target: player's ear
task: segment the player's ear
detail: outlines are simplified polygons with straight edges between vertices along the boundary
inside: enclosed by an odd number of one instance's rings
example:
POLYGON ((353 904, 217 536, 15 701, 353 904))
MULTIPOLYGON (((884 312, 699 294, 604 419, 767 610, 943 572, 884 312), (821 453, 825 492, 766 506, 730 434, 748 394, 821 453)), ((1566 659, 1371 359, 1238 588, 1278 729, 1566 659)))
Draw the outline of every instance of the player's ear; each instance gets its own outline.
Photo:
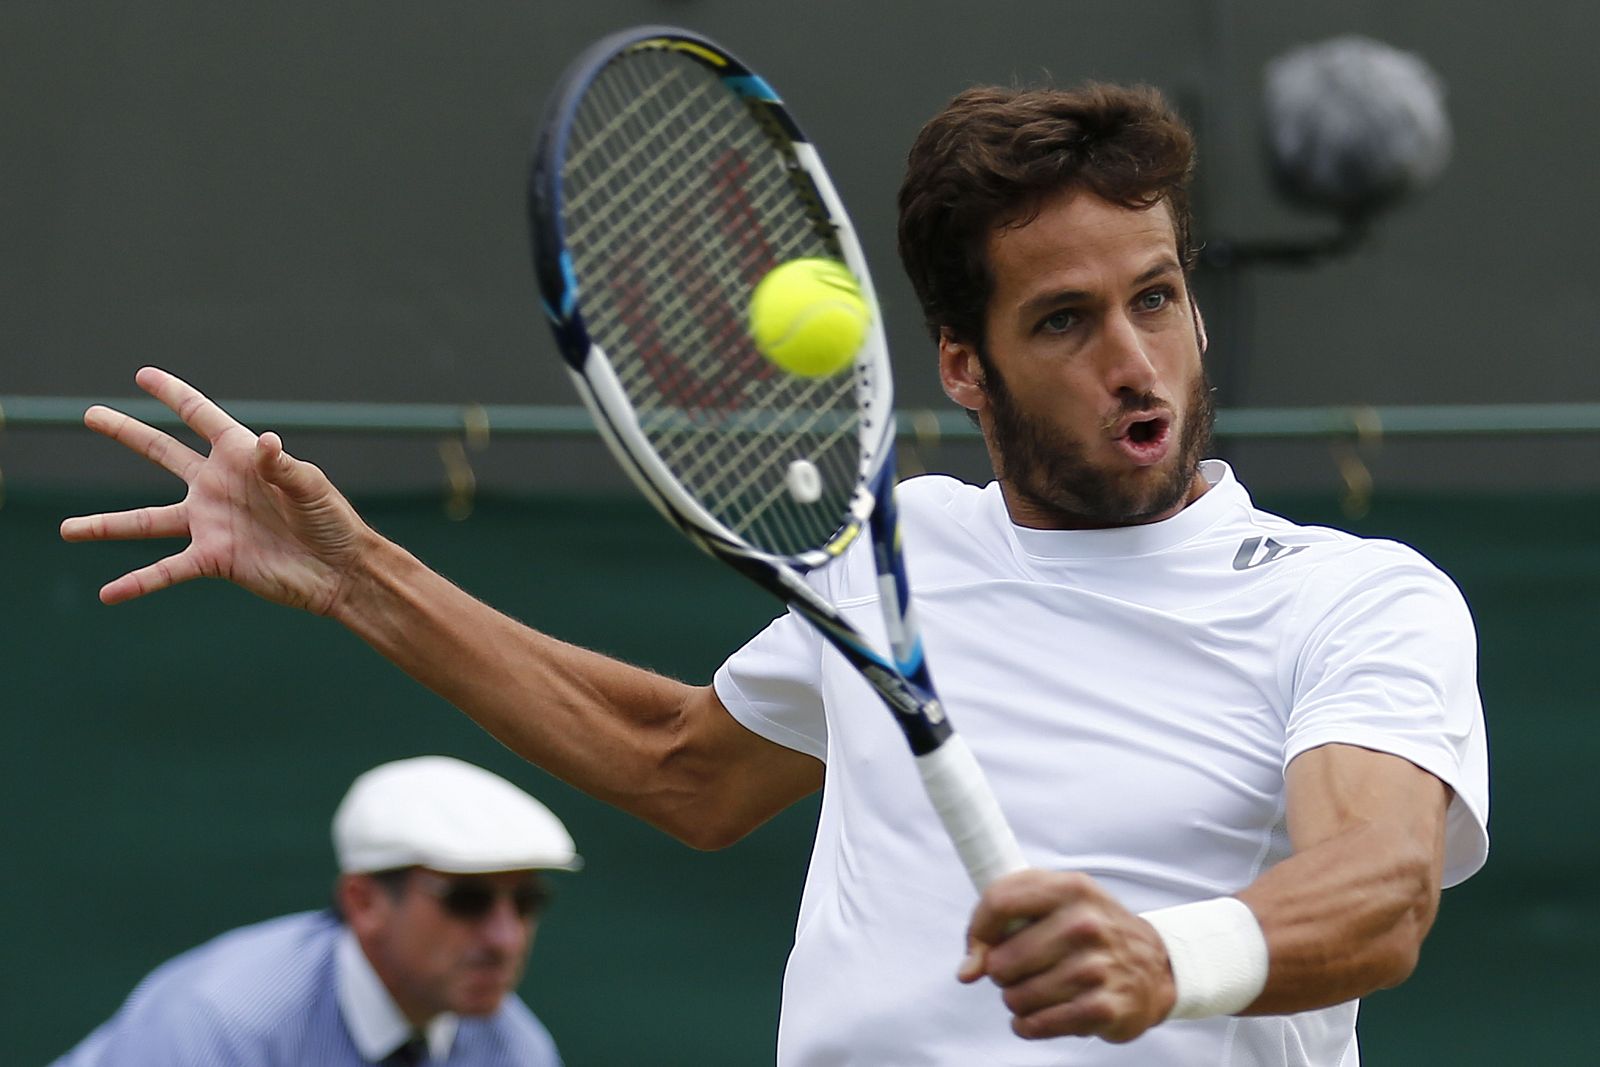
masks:
POLYGON ((946 395, 961 407, 974 412, 981 410, 987 406, 982 365, 974 345, 957 340, 949 327, 941 327, 939 338, 939 364, 941 384, 946 395))
POLYGON ((365 874, 345 874, 340 876, 336 884, 336 891, 340 912, 352 931, 360 935, 367 933, 372 928, 384 903, 384 890, 376 880, 365 874))
POLYGON ((1190 299, 1195 328, 1200 353, 1203 357, 1208 349, 1208 340, 1203 315, 1198 305, 1191 294, 1190 299))

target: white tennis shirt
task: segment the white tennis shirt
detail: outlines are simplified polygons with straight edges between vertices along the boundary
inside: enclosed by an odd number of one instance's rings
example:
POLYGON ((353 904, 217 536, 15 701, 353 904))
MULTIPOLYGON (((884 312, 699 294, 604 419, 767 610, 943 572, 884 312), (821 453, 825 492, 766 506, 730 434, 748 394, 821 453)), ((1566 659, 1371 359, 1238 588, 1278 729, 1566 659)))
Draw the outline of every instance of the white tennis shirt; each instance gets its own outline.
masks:
MULTIPOLYGON (((995 484, 980 489, 940 475, 910 479, 898 488, 907 563, 932 675, 954 724, 975 751, 1033 867, 1087 872, 1134 912, 1236 892, 1291 852, 1284 821, 1284 768, 1301 752, 1334 741, 1397 754, 1450 785, 1445 885, 1474 874, 1487 857, 1487 748, 1476 682, 1475 630, 1453 583, 1410 547, 1291 523, 1256 509, 1225 463, 1208 460, 1201 469, 1212 488, 1172 519, 1108 531, 1042 531, 1013 526, 995 484)), ((1029 1043, 1011 1034, 1008 1014, 992 982, 963 986, 954 979, 975 895, 923 792, 899 731, 869 685, 795 614, 781 616, 720 667, 714 687, 734 717, 762 736, 826 761, 820 820, 785 980, 777 1059, 787 1067, 835 1065, 1355 1065, 1355 1002, 1301 1015, 1163 1023, 1127 1046, 1076 1037, 1029 1043)), ((871 557, 854 549, 812 579, 879 648, 886 648, 871 557)))

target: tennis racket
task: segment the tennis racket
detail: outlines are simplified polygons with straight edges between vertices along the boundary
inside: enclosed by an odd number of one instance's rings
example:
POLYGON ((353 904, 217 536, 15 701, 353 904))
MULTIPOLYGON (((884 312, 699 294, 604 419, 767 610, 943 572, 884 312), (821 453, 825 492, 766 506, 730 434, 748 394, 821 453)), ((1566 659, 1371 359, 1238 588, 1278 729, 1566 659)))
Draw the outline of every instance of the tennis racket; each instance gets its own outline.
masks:
POLYGON ((820 160, 767 82, 711 41, 678 29, 644 26, 605 38, 580 55, 558 86, 537 143, 528 192, 535 263, 547 314, 578 391, 611 449, 644 494, 691 541, 790 604, 871 683, 903 731, 936 811, 978 889, 1026 864, 974 756, 940 706, 924 655, 904 570, 894 502, 894 420, 888 352, 863 252, 820 160), (768 270, 803 256, 843 261, 858 280, 874 318, 852 370, 819 380, 786 373, 758 352, 744 325, 752 292, 768 270), (879 654, 802 576, 836 559, 865 531, 870 538, 891 655, 879 654))

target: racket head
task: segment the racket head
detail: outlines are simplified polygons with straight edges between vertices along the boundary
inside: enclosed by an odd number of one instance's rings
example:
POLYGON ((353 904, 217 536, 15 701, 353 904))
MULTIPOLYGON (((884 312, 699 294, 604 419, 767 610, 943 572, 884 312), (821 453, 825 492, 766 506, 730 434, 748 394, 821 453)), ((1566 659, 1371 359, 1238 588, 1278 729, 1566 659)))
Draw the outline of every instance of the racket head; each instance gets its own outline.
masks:
POLYGON ((712 552, 775 560, 804 569, 826 564, 852 542, 869 518, 892 461, 892 382, 883 328, 865 257, 821 160, 769 84, 708 38, 675 28, 646 26, 605 37, 578 57, 557 85, 541 129, 530 174, 529 209, 535 264, 546 314, 578 391, 623 467, 652 502, 695 541, 712 552), (852 369, 815 380, 785 373, 759 353, 745 326, 749 298, 760 278, 779 264, 802 256, 839 259, 854 273, 871 313, 870 328, 852 369), (820 480, 814 500, 801 487, 820 480))

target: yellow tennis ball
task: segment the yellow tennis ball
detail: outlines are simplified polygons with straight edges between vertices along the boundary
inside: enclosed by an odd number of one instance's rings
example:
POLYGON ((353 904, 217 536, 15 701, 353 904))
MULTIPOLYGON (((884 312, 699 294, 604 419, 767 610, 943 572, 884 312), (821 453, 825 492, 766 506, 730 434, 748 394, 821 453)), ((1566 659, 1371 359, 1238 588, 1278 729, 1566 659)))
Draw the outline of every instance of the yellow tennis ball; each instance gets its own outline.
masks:
POLYGON ((792 374, 810 378, 823 378, 837 374, 851 366, 866 337, 871 321, 871 311, 853 275, 843 263, 821 257, 790 260, 769 272, 754 289, 749 310, 749 328, 758 349, 774 364, 792 374))

